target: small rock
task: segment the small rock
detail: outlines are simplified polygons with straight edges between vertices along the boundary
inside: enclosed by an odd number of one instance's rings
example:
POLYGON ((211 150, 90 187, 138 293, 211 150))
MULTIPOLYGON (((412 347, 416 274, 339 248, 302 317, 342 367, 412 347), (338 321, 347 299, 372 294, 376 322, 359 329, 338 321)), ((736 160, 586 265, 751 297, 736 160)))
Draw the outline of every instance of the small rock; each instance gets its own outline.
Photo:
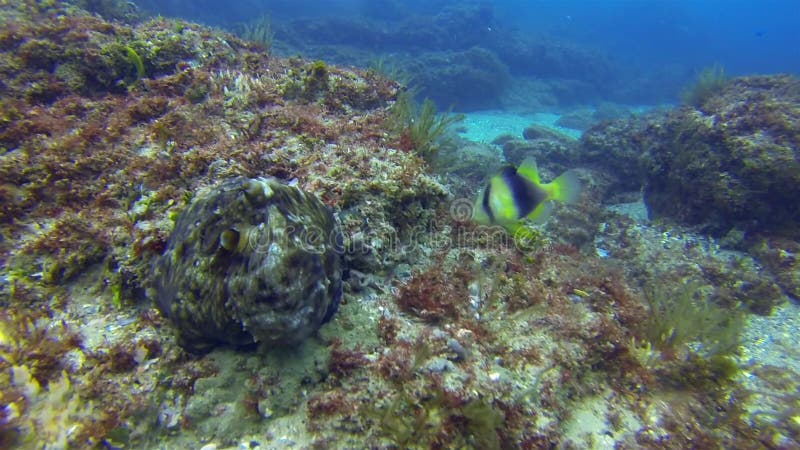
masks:
POLYGON ((467 350, 456 340, 451 338, 447 342, 448 349, 454 354, 450 359, 453 361, 462 361, 466 359, 467 355, 467 350))

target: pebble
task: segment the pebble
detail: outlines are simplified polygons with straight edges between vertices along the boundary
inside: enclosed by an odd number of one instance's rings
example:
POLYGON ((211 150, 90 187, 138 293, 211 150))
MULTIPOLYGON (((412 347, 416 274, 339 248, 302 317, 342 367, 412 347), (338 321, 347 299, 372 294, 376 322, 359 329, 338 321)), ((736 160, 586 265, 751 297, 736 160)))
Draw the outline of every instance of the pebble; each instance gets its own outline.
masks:
POLYGON ((457 340, 450 338, 447 342, 448 349, 455 355, 449 359, 453 361, 462 361, 466 359, 467 355, 467 351, 457 340))

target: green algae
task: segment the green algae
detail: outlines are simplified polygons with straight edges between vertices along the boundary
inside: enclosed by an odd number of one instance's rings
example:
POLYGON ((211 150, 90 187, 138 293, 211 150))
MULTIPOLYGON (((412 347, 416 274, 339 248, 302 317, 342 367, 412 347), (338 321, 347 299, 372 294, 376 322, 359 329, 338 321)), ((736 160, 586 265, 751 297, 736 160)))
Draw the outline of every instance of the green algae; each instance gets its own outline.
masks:
POLYGON ((135 70, 136 77, 131 84, 133 84, 137 81, 145 77, 145 70, 144 63, 141 57, 134 49, 129 46, 125 46, 124 49, 125 49, 126 57, 127 62, 131 64, 135 70))
POLYGON ((259 18, 251 22, 242 24, 238 35, 243 39, 257 43, 268 53, 270 53, 273 45, 274 37, 274 33, 269 15, 264 15, 259 18))
MULTIPOLYGON (((471 349, 466 361, 456 362, 454 372, 458 374, 467 373, 472 378, 464 382, 464 392, 457 392, 458 398, 450 398, 452 391, 428 384, 437 379, 438 374, 429 374, 420 369, 425 361, 440 354, 442 350, 435 344, 422 346, 423 350, 412 356, 412 373, 400 383, 392 386, 401 392, 395 395, 391 392, 386 397, 393 400, 388 406, 397 406, 397 412, 389 408, 374 412, 357 408, 339 421, 332 417, 329 430, 336 433, 345 428, 358 429, 359 437, 354 439, 369 439, 382 431, 377 428, 387 422, 390 430, 383 435, 387 440, 401 439, 409 446, 444 443, 454 448, 497 448, 499 443, 498 433, 503 433, 514 437, 516 445, 536 447, 555 442, 562 436, 544 434, 541 424, 543 417, 561 415, 569 406, 558 407, 552 403, 552 398, 566 405, 574 404, 567 401, 604 381, 614 383, 616 391, 612 393, 617 399, 629 395, 638 395, 642 405, 647 405, 649 392, 637 385, 636 390, 630 387, 629 379, 620 380, 608 366, 616 366, 620 361, 614 360, 593 379, 583 376, 569 380, 570 372, 577 373, 594 369, 599 359, 607 355, 596 353, 589 356, 577 351, 568 352, 571 348, 597 341, 611 342, 608 329, 588 320, 577 320, 574 311, 590 304, 603 306, 598 299, 604 298, 581 283, 573 282, 577 277, 558 274, 560 268, 550 263, 533 261, 528 258, 517 260, 501 254, 492 275, 498 275, 498 280, 479 280, 480 294, 497 292, 501 288, 510 292, 504 295, 495 294, 487 303, 499 310, 506 299, 517 298, 521 307, 518 319, 526 319, 516 334, 508 334, 496 345, 482 342, 471 349), (529 373, 518 355, 534 360, 533 366, 551 367, 550 371, 539 373, 539 379, 546 375, 546 381, 535 384, 537 395, 535 399, 524 396, 514 396, 520 400, 522 413, 533 413, 525 418, 525 424, 516 423, 501 413, 507 407, 498 400, 507 386, 485 381, 485 372, 493 359, 501 360, 513 371, 518 372, 518 379, 530 381, 529 373), (530 340, 528 336, 533 333, 546 333, 565 356, 563 361, 548 361, 552 356, 545 354, 539 357, 543 359, 537 362, 534 351, 543 347, 540 340, 530 340), (588 295, 579 299, 565 299, 561 291, 574 292, 578 289, 585 289, 588 295), (544 270, 533 272, 522 272, 514 267, 534 265, 543 264, 544 270), (565 308, 559 304, 566 300, 579 302, 580 308, 565 308), (436 433, 445 429, 453 433, 438 441, 436 433), (406 413, 405 418, 383 417, 398 412, 406 413), (539 289, 541 298, 531 296, 534 287, 539 289), (506 281, 498 281, 504 272, 511 273, 506 281), (559 328, 565 328, 570 335, 557 335, 559 328), (530 400, 535 400, 536 411, 528 409, 530 400), (520 341, 527 342, 528 348, 519 347, 520 341), (539 284, 531 284, 534 277, 539 284), (497 431, 501 423, 504 431, 497 431), (569 341, 578 342, 570 347, 569 341), (419 444, 414 438, 421 438, 419 444), (534 426, 528 422, 538 422, 534 426)), ((312 365, 304 365, 308 370, 302 373, 291 370, 293 362, 301 360, 309 364, 309 355, 304 352, 288 355, 283 358, 250 357, 240 352, 237 358, 221 359, 208 356, 223 363, 227 372, 219 376, 229 381, 217 387, 206 379, 213 378, 212 374, 205 374, 196 384, 192 378, 182 382, 184 397, 175 401, 175 410, 200 414, 189 417, 179 426, 171 428, 163 423, 148 423, 139 417, 131 417, 127 411, 118 413, 122 419, 130 423, 137 436, 144 432, 161 429, 164 446, 195 448, 203 444, 218 445, 210 439, 233 444, 249 435, 266 436, 283 436, 277 425, 279 420, 267 420, 273 417, 301 417, 303 400, 306 392, 314 394, 336 388, 336 382, 344 385, 343 392, 352 400, 362 399, 371 393, 386 393, 380 388, 388 383, 374 374, 375 366, 369 363, 350 374, 340 377, 328 377, 331 381, 327 384, 324 367, 326 355, 331 352, 314 341, 318 347, 312 365), (220 400, 211 407, 201 403, 205 392, 220 400), (189 440, 178 446, 176 440, 190 435, 189 440), (273 398, 267 392, 279 392, 279 398, 273 398), (230 372, 242 370, 236 377, 231 377, 230 372), (214 422, 219 422, 219 428, 214 428, 214 422), (192 403, 186 408, 185 401, 192 403), (240 423, 231 423, 240 418, 240 423)), ((403 166, 410 158, 397 159, 393 154, 369 147, 362 148, 361 144, 330 138, 341 147, 322 148, 320 139, 299 151, 318 153, 310 164, 329 168, 330 172, 321 181, 306 171, 303 163, 297 176, 301 184, 314 185, 320 192, 332 194, 331 185, 344 186, 344 191, 354 198, 347 203, 352 209, 353 220, 376 229, 388 222, 397 225, 394 219, 402 217, 405 223, 432 213, 435 203, 425 201, 435 189, 421 183, 413 171, 394 171, 394 167, 403 166), (346 164, 352 161, 370 161, 368 156, 362 157, 361 153, 374 155, 375 159, 390 155, 394 159, 391 164, 376 167, 389 170, 375 170, 376 161, 371 162, 373 169, 367 173, 356 164, 346 164), (402 174, 367 183, 361 180, 377 173, 384 175, 388 172, 402 174), (331 150, 349 155, 347 160, 331 158, 331 150), (349 180, 350 168, 362 171, 349 180), (402 191, 394 180, 406 180, 402 191), (397 209, 403 213, 384 213, 387 208, 397 209), (413 211, 413 215, 403 216, 407 211, 413 211), (336 166, 330 161, 338 161, 336 166), (353 149, 353 153, 344 153, 353 149)), ((408 323, 414 319, 392 311, 396 305, 385 295, 376 302, 366 301, 367 296, 351 295, 348 299, 350 308, 336 318, 334 327, 321 330, 321 334, 331 341, 338 338, 344 341, 343 347, 351 348, 361 342, 369 359, 383 351, 397 349, 397 343, 419 331, 408 323), (384 347, 379 346, 373 330, 376 314, 384 314, 399 323, 399 339, 384 343, 384 347), (358 308, 359 314, 351 314, 358 308)), ((197 185, 201 185, 218 173, 209 163, 223 155, 233 161, 232 165, 240 163, 239 153, 209 152, 199 135, 187 135, 186 140, 197 148, 190 154, 208 158, 205 162, 178 159, 183 155, 181 145, 168 154, 175 159, 175 166, 185 168, 178 183, 186 188, 161 192, 146 212, 131 219, 120 234, 127 238, 129 228, 140 234, 137 225, 148 225, 149 218, 174 215, 176 208, 167 209, 164 205, 167 201, 181 204, 181 195, 189 195, 197 185), (207 168, 208 178, 202 178, 197 175, 199 170, 205 175, 207 168)), ((694 352, 690 354, 680 371, 671 375, 682 378, 681 385, 715 387, 711 381, 715 378, 726 380, 738 369, 726 355, 712 355, 705 367, 694 352)), ((692 437, 697 432, 689 426, 684 433, 674 433, 653 426, 637 438, 647 438, 647 433, 658 434, 674 440, 676 447, 682 445, 684 436, 692 437)), ((185 82, 169 82, 153 79, 140 84, 153 87, 149 92, 182 92, 177 86, 186 86, 185 82), (165 83, 162 91, 157 83, 165 83)), ((448 322, 435 329, 437 333, 471 335, 472 331, 459 329, 466 323, 448 322)), ((271 139, 275 140, 277 147, 284 142, 275 116, 265 115, 271 139)), ((380 266, 380 282, 385 281, 384 275, 390 272, 398 254, 382 249, 379 257, 391 261, 380 266)), ((125 379, 106 381, 106 374, 100 374, 104 385, 94 385, 87 382, 87 389, 109 389, 104 384, 120 386, 127 390, 131 384, 125 379)), ((270 147, 264 148, 263 144, 258 150, 257 156, 267 158, 271 167, 285 164, 280 157, 275 157, 270 147)), ((676 343, 684 338, 671 337, 665 340, 665 348, 688 348, 692 352, 698 350, 696 339, 682 346, 676 343)), ((218 101, 220 84, 209 83, 209 89, 196 98, 200 100, 208 98, 211 103, 218 101)), ((102 390, 104 404, 123 405, 119 393, 110 394, 102 390)), ((119 434, 113 429, 104 434, 109 443, 125 442, 125 433, 119 434)), ((607 296, 616 303, 607 309, 608 316, 619 317, 619 297, 607 296)), ((137 369, 137 378, 146 376, 158 362, 153 360, 152 365, 143 365, 137 369)), ((130 240, 118 237, 112 242, 117 252, 125 252, 124 247, 130 240)), ((363 448, 377 445, 360 440, 349 445, 340 445, 341 448, 363 448)), ((176 177, 151 178, 150 183, 175 184, 176 177)), ((288 434, 294 441, 305 432, 302 420, 297 420, 298 431, 288 434)), ((483 310, 482 316, 505 327, 503 316, 492 317, 483 310)), ((190 122, 190 126, 202 123, 204 127, 216 121, 203 117, 190 122)), ((121 149, 135 148, 131 145, 119 146, 103 142, 106 146, 122 155, 121 149)), ((340 72, 332 67, 325 67, 329 78, 337 80, 340 72)), ((105 190, 112 191, 120 184, 103 181, 99 185, 105 190)), ((342 205, 343 195, 328 197, 326 202, 342 205)), ((236 152, 248 152, 247 142, 237 142, 236 152)), ((171 354, 180 354, 167 338, 166 343, 171 354)), ((104 293, 106 297, 116 297, 114 285, 104 293)), ((96 214, 104 229, 110 229, 101 215, 96 214)), ((323 448, 327 442, 321 439, 315 443, 316 448, 323 448)), ((136 446, 140 444, 132 432, 130 445, 136 446)), ((285 172, 294 176, 298 166, 293 166, 285 172)), ((220 137, 219 127, 207 134, 220 137)), ((193 363, 182 358, 179 368, 193 363)), ((634 322, 621 320, 626 327, 634 327, 634 322)), ((244 104, 253 107, 260 103, 252 101, 244 104)), ((658 336, 671 335, 669 328, 658 336)), ((222 123, 231 118, 217 116, 222 123)), ((157 399, 156 404, 166 397, 148 396, 157 399)), ((597 313, 591 312, 583 314, 590 318, 597 313)), ((179 77, 188 77, 193 68, 179 77)), ((145 255, 143 265, 152 260, 145 255)), ((135 326, 139 326, 144 319, 138 318, 135 326)), ((312 62, 308 74, 315 72, 312 62)), ((149 62, 152 55, 143 51, 149 62)), ((143 123, 138 128, 147 129, 147 123, 143 123)), ((415 265, 420 261, 407 257, 415 265)), ((234 170, 255 170, 251 168, 241 169, 237 166, 234 170)), ((601 349, 598 345, 583 348, 601 349)), ((280 62, 276 59, 271 62, 279 66, 280 62)), ((506 448, 511 440, 502 442, 506 448)), ((172 166, 160 166, 162 171, 172 166)), ((563 442, 562 446, 570 446, 569 442, 563 442)), ((63 277, 62 281, 69 281, 69 277, 63 277)), ((256 131, 264 134, 264 128, 256 131)), ((260 88, 254 85, 253 92, 260 88)), ((445 373, 446 378, 454 373, 445 373)), ((397 445, 397 440, 388 445, 397 445)), ((76 301, 68 298, 70 304, 76 301)), ((96 412, 94 416, 104 417, 96 412)), ((305 445, 298 442, 298 448, 305 445)), ((630 430, 633 435, 638 430, 630 430)), ((333 443, 326 448, 334 448, 333 443)), ((522 381, 525 386, 531 383, 522 381)), ((278 444, 271 441, 268 445, 278 444)))
POLYGON ((406 91, 398 94, 397 99, 392 107, 389 119, 389 127, 400 136, 400 147, 406 150, 412 150, 427 161, 431 162, 438 152, 439 148, 438 140, 443 137, 450 126, 462 120, 464 116, 460 114, 439 114, 432 100, 426 98, 420 105, 413 99, 413 92, 406 91))
POLYGON ((461 405, 455 404, 452 398, 440 390, 432 392, 420 401, 400 389, 392 401, 383 408, 368 411, 381 425, 381 434, 390 442, 403 448, 426 448, 445 436, 454 441, 449 443, 453 448, 479 448, 489 450, 501 449, 498 431, 503 425, 504 415, 485 398, 475 398, 461 405))
POLYGON ((716 64, 700 71, 693 84, 686 88, 681 94, 681 99, 683 103, 699 108, 703 106, 710 98, 722 92, 727 83, 728 78, 725 74, 723 66, 716 64))
POLYGON ((668 381, 684 388, 708 393, 713 398, 724 399, 728 391, 720 388, 730 388, 741 370, 737 359, 746 317, 741 308, 724 308, 715 304, 698 283, 688 283, 682 286, 674 287, 659 286, 650 288, 646 298, 650 308, 650 315, 642 324, 641 331, 646 342, 645 347, 633 345, 634 353, 644 367, 662 375, 662 382, 668 381))
POLYGON ((644 338, 659 350, 680 353, 686 351, 691 344, 700 344, 694 352, 705 357, 722 357, 730 355, 735 352, 741 339, 745 316, 738 308, 728 309, 718 306, 712 302, 699 284, 690 283, 673 289, 663 285, 652 285, 646 296, 650 309, 650 315, 643 325, 644 338))

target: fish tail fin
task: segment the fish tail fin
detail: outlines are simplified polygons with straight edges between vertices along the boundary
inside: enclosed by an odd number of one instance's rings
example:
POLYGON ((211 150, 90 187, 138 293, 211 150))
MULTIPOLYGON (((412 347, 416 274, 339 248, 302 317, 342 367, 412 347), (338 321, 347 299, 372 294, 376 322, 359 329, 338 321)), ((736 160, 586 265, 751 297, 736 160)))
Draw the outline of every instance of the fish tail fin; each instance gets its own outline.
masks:
POLYGON ((580 182, 577 175, 574 171, 566 171, 546 186, 549 194, 549 198, 555 200, 567 203, 576 203, 580 195, 580 182))

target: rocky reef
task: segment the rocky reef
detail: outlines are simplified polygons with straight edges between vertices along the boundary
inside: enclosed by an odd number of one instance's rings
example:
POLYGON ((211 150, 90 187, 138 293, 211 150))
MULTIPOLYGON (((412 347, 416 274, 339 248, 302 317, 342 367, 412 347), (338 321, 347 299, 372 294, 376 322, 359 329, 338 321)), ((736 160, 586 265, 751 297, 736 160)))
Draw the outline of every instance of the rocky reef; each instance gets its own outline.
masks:
MULTIPOLYGON (((7 448, 500 448, 790 448, 798 442, 796 372, 741 351, 748 317, 782 307, 796 274, 796 242, 777 225, 759 237, 726 233, 727 246, 686 226, 684 215, 663 211, 663 222, 652 223, 612 200, 635 186, 609 182, 630 162, 645 184, 659 175, 647 161, 672 161, 657 126, 679 116, 702 117, 704 110, 679 109, 636 122, 612 122, 590 129, 581 142, 531 128, 519 146, 539 153, 544 181, 570 164, 586 188, 576 205, 557 205, 548 224, 531 229, 525 247, 501 230, 476 226, 469 221, 479 178, 501 162, 500 152, 481 146, 433 145, 431 133, 450 122, 429 113, 429 127, 417 127, 409 140, 414 117, 398 113, 401 86, 373 71, 347 70, 322 61, 275 57, 260 45, 186 22, 157 18, 134 24, 105 21, 69 4, 27 1, 0 4, 0 82, 5 89, 0 116, 0 306, 0 447, 7 448), (651 139, 655 153, 636 152, 643 139, 651 139), (462 166, 435 172, 445 161, 461 161, 462 166), (625 143, 618 154, 602 154, 613 143, 625 143)), ((738 86, 766 86, 759 99, 783 99, 771 85, 791 92, 792 78, 741 79, 738 86)), ((796 136, 795 124, 779 129, 760 121, 747 129, 760 136, 796 136)), ((727 111, 732 104, 711 99, 703 107, 727 111)), ((726 90, 721 99, 745 95, 726 90)), ((712 141, 708 148, 734 150, 712 141)))
MULTIPOLYGON (((148 291, 154 284, 151 267, 181 238, 168 239, 179 228, 188 233, 194 222, 178 219, 184 211, 228 179, 270 177, 316 196, 323 205, 336 205, 349 238, 368 223, 389 237, 408 232, 413 224, 425 224, 447 190, 426 172, 424 160, 413 153, 392 149, 398 137, 385 132, 388 109, 397 94, 398 84, 374 74, 344 70, 319 62, 271 57, 259 46, 185 22, 154 19, 132 26, 108 22, 68 4, 27 2, 2 5, 3 28, 0 34, 0 68, 4 89, 0 121, 0 228, 3 271, 0 280, 3 415, 0 436, 3 444, 94 446, 103 441, 140 442, 152 421, 133 420, 148 414, 169 430, 179 425, 174 404, 181 408, 196 378, 217 370, 202 360, 185 362, 166 329, 172 326, 159 313, 148 291)), ((330 260, 319 268, 330 278, 306 325, 296 325, 297 338, 307 335, 329 317, 338 299, 340 268, 330 260)), ((386 250, 373 256, 377 260, 407 260, 386 242, 386 250)), ((275 207, 299 218, 309 214, 278 201, 275 207)), ((212 326, 197 342, 221 340, 212 326)), ((234 247, 231 239, 220 240, 221 233, 213 237, 214 244, 234 247)), ((240 323, 227 336, 242 336, 240 323)), ((330 217, 317 224, 327 230, 330 217)))
POLYGON ((392 74, 400 73, 442 109, 453 107, 460 111, 495 108, 500 105, 526 110, 537 110, 544 106, 567 106, 599 98, 630 102, 661 101, 672 99, 682 83, 691 77, 687 68, 645 68, 616 59, 592 46, 553 36, 544 30, 520 29, 497 18, 497 7, 486 2, 454 0, 410 4, 396 1, 366 2, 355 5, 327 5, 323 14, 309 14, 314 8, 298 2, 242 3, 227 6, 223 12, 212 2, 204 2, 204 8, 185 0, 141 1, 142 8, 153 13, 186 17, 246 35, 258 29, 258 35, 277 55, 300 55, 337 64, 380 68, 392 74), (538 89, 530 89, 529 81, 535 83, 538 89))
POLYGON ((603 123, 591 129, 582 137, 582 160, 607 172, 613 173, 626 182, 620 189, 635 189, 644 185, 644 200, 654 217, 698 228, 716 236, 723 236, 732 231, 773 234, 795 237, 798 226, 797 182, 799 177, 797 124, 800 98, 800 80, 791 76, 776 75, 738 78, 728 81, 716 92, 710 93, 701 104, 653 113, 640 117, 603 123))
POLYGON ((719 88, 702 97, 702 102, 669 110, 656 111, 637 117, 604 122, 587 130, 571 157, 572 163, 595 169, 606 177, 605 199, 642 189, 646 206, 652 218, 695 229, 716 237, 727 247, 746 251, 756 256, 790 295, 797 297, 798 287, 794 258, 800 220, 797 188, 800 174, 798 150, 800 143, 797 127, 800 99, 800 80, 787 74, 736 78, 720 84, 719 88))
POLYGON ((790 76, 741 77, 728 82, 718 94, 712 96, 697 108, 682 108, 667 116, 657 127, 647 127, 642 145, 649 150, 646 164, 647 180, 645 200, 654 215, 671 218, 682 223, 699 226, 712 234, 723 235, 734 229, 782 234, 797 237, 800 229, 800 140, 796 126, 800 117, 800 80, 790 76))

